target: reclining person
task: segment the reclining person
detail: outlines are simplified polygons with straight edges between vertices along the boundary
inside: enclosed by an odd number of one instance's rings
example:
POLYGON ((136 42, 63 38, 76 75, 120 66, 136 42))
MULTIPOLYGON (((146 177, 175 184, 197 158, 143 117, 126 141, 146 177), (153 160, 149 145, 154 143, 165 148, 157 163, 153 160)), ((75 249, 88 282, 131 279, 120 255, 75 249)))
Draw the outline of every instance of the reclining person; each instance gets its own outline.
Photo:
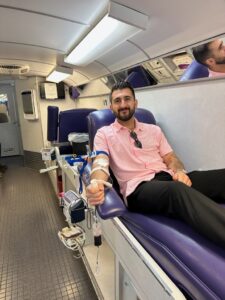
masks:
POLYGON ((137 104, 133 88, 126 82, 120 82, 113 87, 110 95, 111 109, 117 118, 113 124, 101 128, 97 131, 94 142, 95 150, 102 150, 109 154, 97 156, 93 164, 91 178, 91 182, 86 191, 88 200, 91 205, 98 205, 104 203, 104 182, 107 182, 109 176, 108 169, 109 164, 114 174, 117 179, 125 202, 129 210, 134 212, 160 214, 181 219, 192 226, 195 230, 216 243, 225 246, 225 209, 215 202, 225 202, 225 169, 205 171, 195 171, 187 174, 183 164, 178 158, 167 141, 161 129, 157 126, 138 122, 134 115, 137 104))
POLYGON ((216 77, 225 76, 225 46, 222 40, 218 39, 217 39, 210 42, 194 47, 192 50, 196 61, 208 67, 209 73, 209 77, 216 77))

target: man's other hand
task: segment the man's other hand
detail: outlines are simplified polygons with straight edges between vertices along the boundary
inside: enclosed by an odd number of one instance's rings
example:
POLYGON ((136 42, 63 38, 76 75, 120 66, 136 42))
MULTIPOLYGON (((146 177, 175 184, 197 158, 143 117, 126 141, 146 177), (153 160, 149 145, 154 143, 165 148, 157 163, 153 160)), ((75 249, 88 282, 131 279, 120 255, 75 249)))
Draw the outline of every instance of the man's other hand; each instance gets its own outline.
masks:
POLYGON ((182 171, 176 171, 178 172, 174 173, 173 178, 174 181, 178 181, 183 183, 189 186, 193 185, 192 184, 191 180, 190 179, 187 174, 182 171))
POLYGON ((105 196, 104 191, 104 185, 102 183, 98 183, 94 182, 94 183, 89 184, 86 189, 86 196, 89 204, 95 206, 103 203, 104 201, 105 196))

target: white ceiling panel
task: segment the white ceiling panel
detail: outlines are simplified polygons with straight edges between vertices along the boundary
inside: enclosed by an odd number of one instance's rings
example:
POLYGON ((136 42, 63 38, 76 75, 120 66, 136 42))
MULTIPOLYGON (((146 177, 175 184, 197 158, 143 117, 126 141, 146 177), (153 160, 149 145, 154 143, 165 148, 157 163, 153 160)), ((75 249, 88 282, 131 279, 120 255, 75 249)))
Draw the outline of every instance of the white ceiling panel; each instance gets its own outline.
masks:
POLYGON ((57 51, 50 49, 32 46, 29 46, 21 44, 6 43, 0 42, 0 59, 9 59, 24 60, 50 64, 55 65, 56 63, 56 57, 57 51))
POLYGON ((90 79, 94 79, 109 73, 110 71, 103 65, 97 62, 93 62, 93 63, 85 67, 76 67, 75 70, 76 71, 80 72, 85 75, 90 79))
POLYGON ((121 44, 103 56, 98 59, 99 62, 103 64, 112 72, 114 72, 128 67, 144 61, 150 58, 143 52, 138 48, 134 45, 126 41, 121 44))
POLYGON ((41 70, 40 67, 40 63, 30 62, 28 64, 26 60, 22 60, 18 61, 19 60, 14 60, 0 59, 0 65, 11 65, 24 66, 29 65, 30 70, 29 71, 29 72, 23 75, 28 76, 41 76, 45 77, 49 74, 53 67, 52 65, 47 64, 43 64, 41 70))
MULTIPOLYGON (((163 4, 163 1, 158 1, 156 2, 150 1, 146 11, 148 11, 149 19, 149 25, 147 30, 138 34, 130 40, 139 45, 150 57, 154 57, 162 55, 174 50, 186 47, 195 43, 225 32, 225 1, 221 0, 217 0, 213 1, 209 0, 187 1, 183 1, 171 0, 169 6, 165 9, 160 10, 160 8, 163 4)), ((133 5, 134 5, 133 0, 128 2, 133 5)), ((128 1, 122 0, 123 3, 127 3, 128 1)))
POLYGON ((106 11, 107 5, 109 1, 107 0, 67 0, 65 1, 57 0, 11 0, 0 0, 0 6, 19 8, 25 10, 45 14, 50 16, 54 16, 60 18, 87 25, 92 23, 98 16, 102 15, 102 12, 106 11))
POLYGON ((207 20, 210 23, 214 21, 217 17, 217 13, 221 11, 224 16, 224 10, 225 0, 191 0, 187 1, 175 0, 170 0, 168 3, 163 0, 157 0, 159 1, 151 0, 142 0, 138 1, 134 0, 119 0, 118 3, 125 5, 143 13, 149 16, 151 21, 152 17, 163 20, 166 20, 168 28, 170 25, 170 21, 177 22, 177 31, 179 31, 182 26, 190 26, 198 24, 201 22, 205 24, 207 20))
MULTIPOLYGON (((21 63, 25 62, 30 65, 30 71, 26 76, 46 74, 57 64, 64 65, 63 58, 85 33, 89 28, 93 26, 106 10, 108 0, 36 0, 0 0, 0 61, 21 63)), ((93 79, 137 64, 146 61, 149 57, 153 58, 215 36, 225 32, 225 0, 191 0, 187 1, 175 0, 166 1, 162 0, 115 0, 119 3, 144 13, 149 16, 148 29, 131 38, 130 42, 125 42, 86 67, 80 68, 70 65, 74 70, 74 74, 68 80, 81 84, 93 79)))
POLYGON ((90 78, 86 76, 80 72, 76 70, 76 71, 73 72, 73 75, 66 79, 64 82, 70 86, 71 85, 77 85, 75 86, 82 84, 84 84, 90 81, 90 78))
POLYGON ((68 51, 73 44, 78 38, 84 30, 86 26, 55 18, 42 15, 35 14, 23 11, 18 11, 13 9, 1 8, 0 13, 0 24, 1 28, 5 27, 5 30, 1 30, 0 35, 0 39, 1 41, 17 43, 30 45, 34 45, 64 51, 68 51))

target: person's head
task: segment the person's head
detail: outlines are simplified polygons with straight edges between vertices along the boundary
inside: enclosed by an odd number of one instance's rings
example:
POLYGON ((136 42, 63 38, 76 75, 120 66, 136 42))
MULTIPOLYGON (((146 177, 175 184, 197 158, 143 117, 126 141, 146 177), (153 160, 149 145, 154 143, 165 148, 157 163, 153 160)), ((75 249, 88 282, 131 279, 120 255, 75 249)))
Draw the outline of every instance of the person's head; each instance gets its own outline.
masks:
POLYGON ((219 65, 225 65, 225 45, 224 45, 222 40, 217 39, 210 42, 197 46, 193 48, 193 54, 196 61, 208 67, 209 69, 214 70, 219 65))
POLYGON ((135 93, 133 87, 129 84, 131 83, 124 81, 122 81, 117 83, 112 87, 110 95, 110 103, 111 103, 110 107, 113 113, 114 113, 118 120, 123 122, 125 121, 129 121, 133 116, 135 112, 135 110, 137 106, 137 101, 135 98, 135 93))

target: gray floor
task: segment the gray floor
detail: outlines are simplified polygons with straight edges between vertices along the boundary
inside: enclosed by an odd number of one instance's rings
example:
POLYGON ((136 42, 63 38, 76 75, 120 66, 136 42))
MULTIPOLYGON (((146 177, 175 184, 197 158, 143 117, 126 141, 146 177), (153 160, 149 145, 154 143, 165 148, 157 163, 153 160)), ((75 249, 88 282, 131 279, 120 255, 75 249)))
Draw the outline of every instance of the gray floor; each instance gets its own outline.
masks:
POLYGON ((85 268, 83 264, 82 260, 73 258, 73 253, 64 246, 58 238, 57 232, 65 227, 64 218, 59 207, 47 174, 40 174, 35 170, 25 168, 20 161, 14 159, 7 162, 9 167, 4 176, 0 181, 0 300, 27 300, 78 299, 93 300, 97 298, 85 268))

